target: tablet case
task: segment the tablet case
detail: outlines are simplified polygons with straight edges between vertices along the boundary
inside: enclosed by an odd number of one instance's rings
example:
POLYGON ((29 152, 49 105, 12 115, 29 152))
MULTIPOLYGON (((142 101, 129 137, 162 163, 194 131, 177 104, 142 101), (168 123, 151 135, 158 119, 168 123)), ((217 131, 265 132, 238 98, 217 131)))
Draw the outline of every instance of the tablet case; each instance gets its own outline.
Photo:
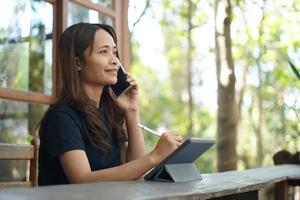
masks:
POLYGON ((203 180, 198 170, 193 162, 208 149, 214 144, 214 140, 195 138, 189 138, 175 151, 168 157, 152 170, 145 176, 145 180, 159 181, 170 182, 183 182, 197 180, 203 180))

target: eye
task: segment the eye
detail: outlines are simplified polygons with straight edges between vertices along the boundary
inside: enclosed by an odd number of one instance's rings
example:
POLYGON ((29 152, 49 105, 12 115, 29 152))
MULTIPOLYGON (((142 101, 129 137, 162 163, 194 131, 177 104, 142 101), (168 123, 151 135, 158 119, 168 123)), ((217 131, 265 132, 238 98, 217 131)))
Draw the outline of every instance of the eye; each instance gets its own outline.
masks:
POLYGON ((113 55, 117 55, 117 51, 112 52, 115 54, 113 55))
POLYGON ((101 54, 104 54, 108 52, 109 51, 105 49, 98 52, 101 54))

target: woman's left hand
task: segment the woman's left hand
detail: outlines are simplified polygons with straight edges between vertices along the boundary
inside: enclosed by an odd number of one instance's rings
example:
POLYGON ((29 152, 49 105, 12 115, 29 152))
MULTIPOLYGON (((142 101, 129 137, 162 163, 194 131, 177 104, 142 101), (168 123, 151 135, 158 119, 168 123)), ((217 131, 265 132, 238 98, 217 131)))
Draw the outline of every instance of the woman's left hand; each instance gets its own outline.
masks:
POLYGON ((131 76, 128 72, 126 72, 127 80, 125 81, 129 82, 132 87, 126 92, 121 96, 118 98, 115 97, 113 93, 111 88, 109 88, 109 92, 111 97, 113 98, 114 102, 122 111, 125 115, 130 113, 133 112, 137 112, 139 107, 138 87, 138 86, 136 82, 131 76))

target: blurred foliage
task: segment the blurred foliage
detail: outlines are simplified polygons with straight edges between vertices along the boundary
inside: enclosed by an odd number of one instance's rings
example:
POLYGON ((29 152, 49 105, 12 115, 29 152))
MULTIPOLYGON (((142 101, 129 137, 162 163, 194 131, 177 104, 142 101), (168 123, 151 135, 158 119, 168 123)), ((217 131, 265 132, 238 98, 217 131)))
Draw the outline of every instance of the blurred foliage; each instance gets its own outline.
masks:
POLYGON ((254 134, 253 125, 257 118, 257 87, 261 88, 261 92, 263 111, 263 152, 264 156, 263 165, 272 165, 272 157, 278 150, 285 149, 294 152, 300 150, 300 123, 297 113, 300 113, 300 104, 299 100, 300 88, 300 82, 293 73, 289 66, 288 62, 291 56, 295 57, 295 52, 299 52, 300 48, 298 34, 300 30, 298 25, 300 21, 299 14, 299 7, 295 9, 294 5, 299 5, 299 1, 266 1, 264 8, 264 18, 262 22, 263 11, 262 6, 262 1, 240 1, 238 6, 234 7, 235 20, 232 24, 233 30, 235 30, 233 39, 235 66, 237 69, 243 67, 241 63, 246 63, 248 70, 243 107, 243 121, 240 126, 238 152, 241 158, 240 163, 241 168, 255 167, 255 151, 248 151, 255 148, 256 139, 254 134), (259 38, 259 31, 257 28, 260 24, 258 23, 262 23, 262 34, 259 38), (261 76, 262 80, 260 86, 257 80, 257 76, 261 76), (253 12, 257 13, 257 19, 253 20, 253 12), (261 65, 261 74, 258 74, 258 65, 261 65), (247 47, 243 46, 247 43, 247 47), (250 113, 254 114, 251 117, 250 113))
MULTIPOLYGON (((266 1, 263 12, 263 0, 256 0, 250 1, 241 0, 232 2, 233 10, 233 19, 231 29, 233 52, 237 82, 237 88, 242 86, 242 71, 246 66, 246 77, 242 102, 240 123, 238 133, 239 137, 237 148, 239 158, 238 169, 257 167, 256 158, 257 139, 254 132, 254 128, 257 123, 258 115, 258 99, 257 88, 260 87, 261 93, 263 114, 263 166, 273 165, 272 156, 279 150, 284 149, 294 152, 300 150, 300 82, 288 65, 289 58, 293 60, 297 66, 300 66, 300 41, 299 37, 300 27, 300 15, 300 0, 282 1, 266 1), (258 75, 258 64, 262 71, 258 75), (262 78, 259 86, 258 76, 262 78), (261 36, 258 28, 261 24, 261 36)), ((164 55, 167 62, 168 75, 163 79, 158 79, 160 71, 141 62, 139 55, 139 49, 142 44, 132 39, 132 73, 140 85, 141 97, 141 113, 143 123, 151 128, 161 130, 161 128, 179 130, 185 137, 187 129, 187 105, 184 96, 186 89, 185 73, 187 37, 186 32, 187 23, 186 19, 187 1, 156 0, 151 2, 152 7, 159 6, 162 17, 155 18, 160 25, 164 39, 164 55)), ((194 137, 214 137, 216 124, 215 113, 206 108, 201 102, 195 102, 196 111, 193 118, 195 126, 194 137)), ((210 29, 214 29, 214 23, 207 24, 213 10, 213 5, 209 2, 193 0, 193 17, 192 21, 196 28, 200 29, 208 25, 210 29)), ((215 148, 202 155, 196 163, 200 170, 207 172, 215 171, 215 148)), ((193 62, 200 62, 207 54, 199 54, 197 50, 207 48, 196 42, 197 35, 193 32, 194 47, 193 62)), ((193 76, 193 88, 202 88, 201 81, 202 77, 199 71, 208 69, 203 68, 199 70, 195 66, 193 76)), ((157 137, 146 134, 146 139, 148 150, 154 147, 157 137)), ((205 97, 206 93, 201 95, 200 91, 192 93, 195 97, 199 95, 205 97)), ((213 42, 208 49, 214 49, 213 42)), ((155 16, 154 8, 151 15, 155 16)))
MULTIPOLYGON (((187 1, 173 1, 166 0, 161 1, 163 12, 163 17, 159 20, 165 40, 165 44, 164 51, 166 59, 168 63, 166 77, 161 80, 158 75, 162 72, 150 67, 152 66, 143 65, 138 55, 140 44, 136 41, 132 40, 132 59, 131 72, 136 79, 140 86, 141 117, 143 124, 150 127, 161 131, 166 130, 176 130, 182 133, 183 137, 187 137, 188 127, 189 123, 188 118, 187 75, 187 43, 187 12, 188 6, 187 1)), ((194 103, 193 119, 194 123, 192 137, 213 137, 214 133, 214 128, 212 124, 214 120, 215 113, 211 113, 199 103, 194 103)), ((203 169, 207 172, 213 170, 214 156, 214 150, 211 150, 210 153, 206 154, 196 163, 199 168, 203 169)), ((194 1, 192 5, 193 18, 192 19, 194 25, 197 26, 205 21, 207 16, 203 12, 199 12, 200 8, 198 5, 200 1, 194 1)), ((145 134, 146 143, 148 151, 153 149, 158 139, 154 136, 149 134, 145 134)), ((199 87, 199 80, 196 76, 192 76, 192 87, 199 87)), ((194 44, 192 47, 192 57, 194 61, 197 57, 194 44)), ((192 74, 201 76, 192 68, 192 74)))

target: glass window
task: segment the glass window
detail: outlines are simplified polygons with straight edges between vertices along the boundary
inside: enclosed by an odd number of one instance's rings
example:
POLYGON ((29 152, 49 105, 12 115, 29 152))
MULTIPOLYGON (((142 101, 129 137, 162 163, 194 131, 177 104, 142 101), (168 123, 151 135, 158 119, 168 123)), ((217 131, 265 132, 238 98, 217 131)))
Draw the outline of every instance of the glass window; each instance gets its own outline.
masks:
POLYGON ((113 19, 102 14, 96 11, 88 9, 77 4, 70 2, 69 1, 68 8, 68 26, 81 22, 94 23, 102 23, 106 24, 113 25, 113 19))
POLYGON ((0 99, 0 143, 26 144, 29 144, 32 138, 33 131, 45 112, 49 105, 41 105, 15 101, 0 99))
POLYGON ((15 0, 1 2, 0 5, 5 3, 0 8, 1 16, 7 16, 4 20, 0 20, 0 87, 4 87, 26 91, 31 91, 40 92, 48 95, 52 95, 52 38, 53 16, 53 8, 51 4, 41 1, 15 0))
POLYGON ((92 2, 107 8, 113 9, 113 0, 91 0, 92 2))

